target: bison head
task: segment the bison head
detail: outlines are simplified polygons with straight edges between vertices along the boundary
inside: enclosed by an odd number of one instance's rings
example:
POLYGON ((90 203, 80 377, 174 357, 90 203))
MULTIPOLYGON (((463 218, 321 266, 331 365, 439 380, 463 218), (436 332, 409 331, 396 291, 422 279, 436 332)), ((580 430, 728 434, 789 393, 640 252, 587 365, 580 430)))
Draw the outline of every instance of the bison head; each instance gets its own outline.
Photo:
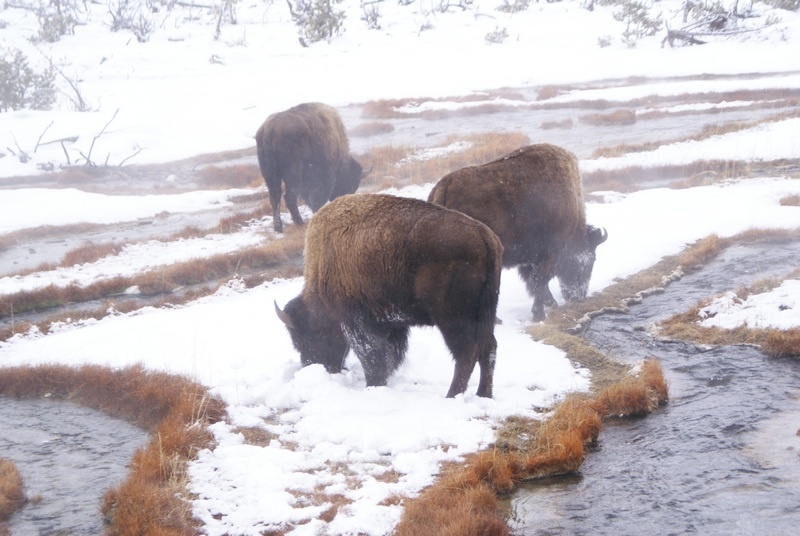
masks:
POLYGON ((337 175, 330 198, 331 200, 344 195, 355 193, 359 186, 361 181, 370 172, 364 173, 362 167, 352 156, 348 156, 346 163, 342 164, 337 175))
POLYGON ((570 247, 564 252, 559 262, 556 274, 558 278, 562 294, 565 300, 572 301, 585 298, 587 294, 593 268, 596 258, 596 248, 606 240, 608 236, 606 230, 588 225, 575 238, 570 247))
POLYGON ((307 366, 313 364, 322 364, 329 373, 337 373, 341 372, 349 346, 342 331, 340 323, 333 320, 323 313, 317 314, 314 308, 309 307, 303 300, 301 295, 288 302, 282 311, 275 302, 276 313, 287 327, 295 349, 300 353, 302 366, 307 366))

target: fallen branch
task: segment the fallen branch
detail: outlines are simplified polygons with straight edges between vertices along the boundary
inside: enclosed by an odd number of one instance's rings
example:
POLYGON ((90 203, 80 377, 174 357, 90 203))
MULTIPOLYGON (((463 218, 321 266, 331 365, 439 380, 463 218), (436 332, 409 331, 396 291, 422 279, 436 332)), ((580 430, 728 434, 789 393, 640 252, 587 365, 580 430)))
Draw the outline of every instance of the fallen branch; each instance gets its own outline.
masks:
POLYGON ((683 41, 688 44, 692 45, 697 44, 706 44, 706 42, 696 38, 693 34, 680 30, 668 30, 668 32, 661 44, 662 49, 666 43, 669 43, 670 47, 675 47, 674 43, 676 40, 683 41))

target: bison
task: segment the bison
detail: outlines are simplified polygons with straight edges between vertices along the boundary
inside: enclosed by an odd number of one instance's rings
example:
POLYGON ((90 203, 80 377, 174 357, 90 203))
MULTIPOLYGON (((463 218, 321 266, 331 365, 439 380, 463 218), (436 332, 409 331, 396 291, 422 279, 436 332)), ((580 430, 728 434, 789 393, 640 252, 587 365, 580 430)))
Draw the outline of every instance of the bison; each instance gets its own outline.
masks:
POLYGON ((260 169, 268 189, 273 212, 273 224, 275 232, 282 232, 283 228, 280 216, 280 205, 283 182, 285 203, 295 224, 300 225, 304 222, 297 208, 298 196, 315 212, 331 199, 356 191, 362 178, 362 166, 349 154, 349 142, 340 116, 334 108, 320 103, 304 103, 270 115, 256 132, 257 155, 260 169))
POLYGON ((496 350, 494 327, 502 263, 502 245, 498 237, 485 225, 460 213, 420 200, 380 194, 354 194, 338 198, 321 209, 310 222, 306 231, 304 285, 301 294, 289 301, 282 311, 275 302, 276 312, 288 328, 294 347, 300 354, 302 365, 323 364, 329 373, 341 372, 346 355, 351 347, 363 366, 367 386, 382 386, 403 361, 407 350, 409 330, 413 326, 435 326, 440 330, 455 362, 455 371, 446 397, 464 393, 476 362, 481 366, 477 396, 491 397, 496 350))
POLYGON ((484 223, 498 235, 504 246, 504 267, 516 267, 533 299, 532 314, 535 321, 545 320, 545 305, 553 305, 555 301, 547 285, 554 276, 558 278, 564 299, 571 300, 585 298, 596 256, 596 248, 608 238, 605 230, 586 224, 580 174, 576 157, 566 149, 550 144, 537 144, 524 147, 492 162, 455 171, 442 178, 429 194, 428 201, 462 212, 484 223))

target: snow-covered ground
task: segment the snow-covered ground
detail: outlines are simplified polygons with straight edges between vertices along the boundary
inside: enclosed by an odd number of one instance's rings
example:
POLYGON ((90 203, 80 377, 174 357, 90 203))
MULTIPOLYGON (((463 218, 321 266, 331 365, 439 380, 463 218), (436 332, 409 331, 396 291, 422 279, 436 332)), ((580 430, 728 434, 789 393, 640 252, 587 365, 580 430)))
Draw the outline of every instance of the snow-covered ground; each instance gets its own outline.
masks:
MULTIPOLYGON (((780 87, 798 88, 800 15, 753 4, 752 12, 783 19, 768 30, 716 40, 704 46, 661 48, 662 33, 628 46, 619 38, 625 25, 613 19, 613 7, 596 6, 591 12, 572 1, 531 4, 527 11, 508 15, 495 10, 497 3, 477 2, 441 14, 433 2, 385 3, 382 30, 366 30, 357 2, 346 0, 346 33, 329 41, 302 48, 284 3, 237 3, 238 25, 223 25, 220 40, 213 39, 215 17, 198 8, 191 12, 200 20, 187 20, 187 7, 155 15, 159 24, 147 43, 140 43, 127 31, 112 33, 103 24, 109 13, 99 4, 87 4, 87 22, 57 43, 37 46, 77 82, 92 111, 72 111, 66 87, 57 110, 0 112, 0 177, 42 172, 40 167, 78 161, 107 122, 120 110, 93 148, 93 159, 113 165, 137 152, 131 163, 163 162, 207 152, 252 147, 253 133, 267 114, 304 101, 318 100, 338 106, 373 99, 417 96, 442 97, 507 86, 521 87, 639 76, 664 77, 701 74, 782 73, 780 87), (506 27, 509 37, 501 43, 487 43, 486 33, 506 27), (36 143, 43 142, 77 136, 63 145, 36 143), (20 149, 31 157, 22 163, 20 149), (597 42, 610 36, 609 47, 597 42)), ((231 421, 214 425, 218 447, 201 453, 190 469, 194 507, 208 534, 259 534, 272 527, 294 524, 293 534, 388 534, 402 512, 386 497, 413 495, 433 480, 440 464, 491 443, 496 423, 510 415, 534 415, 568 392, 589 387, 589 372, 575 368, 559 350, 533 341, 523 332, 529 321, 530 300, 514 271, 503 273, 497 335, 499 347, 493 400, 475 397, 476 377, 463 397, 444 399, 452 374, 452 361, 437 331, 413 329, 407 360, 386 387, 366 389, 360 364, 350 355, 345 374, 329 375, 319 366, 302 368, 284 327, 273 314, 272 301, 284 304, 301 290, 303 279, 275 280, 250 290, 234 279, 215 294, 180 307, 152 308, 59 327, 45 337, 34 332, 0 343, 0 366, 44 363, 126 365, 142 363, 149 368, 190 375, 228 402, 231 421), (328 505, 311 505, 300 497, 318 490, 351 500, 329 524, 318 518, 328 505), (264 448, 245 443, 238 426, 264 426, 278 437, 264 448)), ((800 208, 780 205, 781 198, 800 194, 800 181, 788 178, 760 178, 678 190, 659 188, 630 193, 607 192, 586 207, 589 222, 606 228, 610 238, 600 247, 590 292, 596 292, 711 233, 726 237, 750 228, 800 228, 800 208)), ((46 224, 125 221, 162 212, 191 211, 222 203, 241 191, 142 196, 116 196, 31 188, 0 191, 0 232, 46 224)), ((754 160, 800 157, 800 120, 789 119, 747 130, 612 159, 582 160, 584 170, 732 158, 754 160)), ((131 246, 97 263, 0 279, 0 296, 55 281, 83 283, 152 266, 153 260, 210 255, 269 236, 269 217, 236 235, 131 246)), ((601 96, 589 89, 553 98, 626 100, 645 95, 727 91, 731 82, 710 77, 707 81, 650 85, 636 83, 601 96)), ((39 63, 42 58, 27 38, 36 33, 36 13, 9 8, 1 11, 0 49, 15 46, 39 63)), ((797 284, 779 288, 781 304, 795 307, 797 284)), ((665 0, 657 8, 680 19, 680 2, 665 0)), ((432 184, 392 193, 424 198, 432 184)), ((758 77, 740 83, 758 88, 758 77)))

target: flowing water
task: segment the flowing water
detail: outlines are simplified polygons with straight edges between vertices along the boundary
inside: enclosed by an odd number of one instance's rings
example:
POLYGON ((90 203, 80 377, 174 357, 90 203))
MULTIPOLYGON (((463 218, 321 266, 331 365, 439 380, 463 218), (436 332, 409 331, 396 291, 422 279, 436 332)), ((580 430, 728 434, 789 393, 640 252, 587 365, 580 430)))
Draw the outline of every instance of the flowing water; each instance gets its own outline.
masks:
POLYGON ((69 402, 46 399, 17 399, 0 396, 0 456, 13 461, 22 475, 28 503, 12 517, 8 525, 11 536, 57 536, 98 535, 103 533, 103 522, 100 510, 101 499, 105 491, 123 480, 134 451, 146 442, 146 434, 139 428, 95 410, 69 402))
POLYGON ((606 423, 599 439, 599 447, 588 455, 578 474, 528 485, 511 500, 511 523, 514 535, 640 534, 767 535, 798 534, 800 522, 800 360, 770 358, 751 346, 705 348, 682 342, 656 340, 645 327, 694 305, 699 299, 743 286, 766 275, 783 276, 800 265, 800 244, 732 247, 702 270, 670 285, 665 294, 652 296, 626 313, 595 318, 585 335, 591 343, 616 359, 632 363, 647 357, 659 358, 670 385, 670 404, 645 418, 606 423))

